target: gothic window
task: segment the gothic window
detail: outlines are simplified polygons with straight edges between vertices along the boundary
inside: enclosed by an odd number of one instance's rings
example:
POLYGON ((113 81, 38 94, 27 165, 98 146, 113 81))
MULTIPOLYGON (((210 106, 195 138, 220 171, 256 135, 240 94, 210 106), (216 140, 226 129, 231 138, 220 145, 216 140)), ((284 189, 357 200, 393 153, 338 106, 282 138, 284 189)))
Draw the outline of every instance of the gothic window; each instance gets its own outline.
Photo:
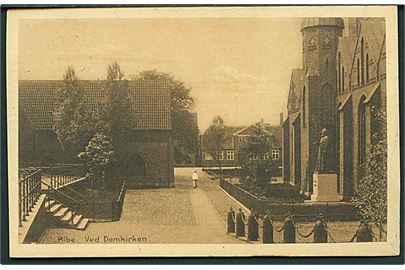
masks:
POLYGON ((368 83, 369 79, 369 56, 370 55, 366 54, 366 83, 368 83))
POLYGON ((314 38, 312 36, 309 41, 308 50, 315 50, 316 48, 316 43, 314 38))
POLYGON ((358 112, 358 162, 360 166, 364 163, 366 156, 366 105, 364 104, 365 96, 362 96, 359 103, 358 112))
POLYGON ((326 70, 329 70, 329 60, 330 59, 326 58, 325 63, 326 70))
POLYGON ((345 76, 344 74, 345 70, 344 72, 344 67, 342 67, 341 76, 341 82, 342 92, 346 91, 345 90, 345 87, 344 82, 345 84, 345 80, 344 76, 345 76))
POLYGON ((337 75, 338 81, 337 79, 338 83, 338 89, 340 93, 341 91, 340 76, 341 59, 341 54, 339 51, 338 56, 338 70, 337 75))
POLYGON ((303 118, 303 126, 307 125, 306 124, 306 90, 304 85, 303 92, 303 100, 302 98, 303 102, 302 107, 303 108, 302 112, 303 118))
POLYGON ((364 40, 362 37, 361 42, 361 49, 360 47, 361 51, 361 84, 364 84, 364 40))
POLYGON ((358 58, 357 60, 357 86, 361 85, 360 84, 360 62, 358 58))

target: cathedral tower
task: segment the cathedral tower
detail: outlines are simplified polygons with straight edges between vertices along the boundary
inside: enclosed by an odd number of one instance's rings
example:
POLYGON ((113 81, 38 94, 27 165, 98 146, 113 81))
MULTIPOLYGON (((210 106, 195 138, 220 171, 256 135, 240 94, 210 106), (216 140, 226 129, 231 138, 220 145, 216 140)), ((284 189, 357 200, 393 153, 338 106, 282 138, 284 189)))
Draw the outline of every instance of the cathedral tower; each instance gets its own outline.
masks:
POLYGON ((301 24, 301 28, 303 44, 302 60, 303 82, 301 92, 300 116, 301 122, 301 189, 312 192, 312 174, 315 168, 317 152, 317 147, 315 143, 319 141, 322 128, 328 128, 332 142, 336 142, 335 138, 336 122, 335 116, 336 106, 335 102, 336 92, 336 67, 335 62, 339 39, 342 35, 344 27, 344 22, 342 18, 304 18, 301 24))

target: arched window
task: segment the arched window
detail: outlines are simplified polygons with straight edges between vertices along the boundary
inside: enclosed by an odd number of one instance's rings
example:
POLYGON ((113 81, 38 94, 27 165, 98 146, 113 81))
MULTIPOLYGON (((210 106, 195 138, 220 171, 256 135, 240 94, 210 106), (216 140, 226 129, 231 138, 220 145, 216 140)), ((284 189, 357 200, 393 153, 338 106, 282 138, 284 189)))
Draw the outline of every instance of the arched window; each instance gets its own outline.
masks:
POLYGON ((341 75, 340 77, 341 61, 341 54, 339 51, 338 56, 338 72, 337 76, 338 80, 337 79, 338 83, 338 89, 340 93, 341 91, 341 86, 340 79, 341 75))
POLYGON ((344 75, 345 70, 344 72, 344 67, 342 67, 341 83, 342 91, 343 93, 345 91, 345 87, 344 82, 345 84, 345 77, 344 79, 345 73, 344 75))
POLYGON ((370 82, 369 81, 369 56, 370 55, 366 54, 366 83, 370 82))
POLYGON ((361 84, 364 84, 364 40, 362 37, 361 42, 361 84))
POLYGON ((329 60, 330 59, 326 58, 325 63, 325 69, 328 70, 329 70, 329 60))
POLYGON ((303 92, 303 100, 302 98, 303 102, 302 106, 303 110, 302 108, 303 122, 303 126, 307 125, 306 124, 306 89, 304 85, 303 92))
POLYGON ((358 58, 357 61, 357 86, 360 86, 360 63, 358 58))
POLYGON ((359 165, 363 164, 366 158, 366 105, 364 104, 365 96, 362 96, 360 99, 358 109, 358 161, 359 165))

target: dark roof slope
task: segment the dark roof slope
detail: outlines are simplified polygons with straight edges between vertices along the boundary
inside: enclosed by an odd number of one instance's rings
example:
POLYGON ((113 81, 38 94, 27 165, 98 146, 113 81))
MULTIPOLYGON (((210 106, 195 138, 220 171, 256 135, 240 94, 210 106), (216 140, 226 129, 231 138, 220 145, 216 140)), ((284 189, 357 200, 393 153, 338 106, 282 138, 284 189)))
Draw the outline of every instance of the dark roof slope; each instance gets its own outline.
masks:
POLYGON ((308 27, 323 26, 335 26, 343 29, 344 27, 344 22, 342 18, 321 17, 320 17, 310 17, 306 18, 303 18, 301 22, 301 30, 308 27))
POLYGON ((385 38, 385 19, 383 18, 369 18, 361 20, 361 22, 362 26, 367 37, 368 43, 372 52, 375 61, 378 62, 379 57, 381 50, 382 45, 383 47, 383 42, 385 38))
MULTIPOLYGON (((133 109, 136 125, 133 130, 171 130, 170 98, 170 91, 163 83, 158 81, 142 82, 128 81, 128 87, 133 106, 133 109)), ((19 103, 34 128, 38 130, 51 130, 53 125, 53 113, 56 103, 56 92, 62 82, 58 80, 30 80, 32 81, 19 80, 19 103)), ((85 92, 85 99, 88 106, 95 107, 104 96, 104 89, 105 81, 80 80, 79 82, 85 92)))
MULTIPOLYGON (((297 99, 300 100, 302 86, 303 84, 304 69, 292 69, 290 84, 290 86, 288 98, 288 104, 289 110, 292 101, 297 99)), ((294 110, 298 109, 300 108, 294 108, 296 109, 294 110)))
MULTIPOLYGON (((224 149, 233 149, 234 147, 232 138, 234 133, 242 129, 244 127, 236 126, 224 126, 224 132, 225 142, 223 146, 224 149)), ((206 129, 202 135, 203 139, 203 147, 204 149, 204 144, 206 144, 205 139, 206 141, 206 135, 212 130, 213 126, 211 125, 206 129)))

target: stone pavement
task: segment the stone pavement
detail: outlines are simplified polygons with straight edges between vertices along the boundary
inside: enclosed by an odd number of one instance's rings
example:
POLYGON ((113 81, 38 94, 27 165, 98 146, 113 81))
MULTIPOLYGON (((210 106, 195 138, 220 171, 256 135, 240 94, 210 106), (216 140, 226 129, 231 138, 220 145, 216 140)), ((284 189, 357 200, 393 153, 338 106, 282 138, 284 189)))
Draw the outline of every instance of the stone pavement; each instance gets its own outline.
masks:
POLYGON ((121 218, 118 222, 91 223, 85 231, 60 228, 49 228, 41 238, 40 243, 117 243, 199 243, 219 244, 246 243, 226 234, 226 214, 230 205, 236 209, 241 206, 220 189, 217 182, 211 179, 199 169, 191 168, 175 168, 175 188, 161 189, 127 190, 121 218), (200 178, 197 189, 192 188, 191 173, 197 169, 200 178))

